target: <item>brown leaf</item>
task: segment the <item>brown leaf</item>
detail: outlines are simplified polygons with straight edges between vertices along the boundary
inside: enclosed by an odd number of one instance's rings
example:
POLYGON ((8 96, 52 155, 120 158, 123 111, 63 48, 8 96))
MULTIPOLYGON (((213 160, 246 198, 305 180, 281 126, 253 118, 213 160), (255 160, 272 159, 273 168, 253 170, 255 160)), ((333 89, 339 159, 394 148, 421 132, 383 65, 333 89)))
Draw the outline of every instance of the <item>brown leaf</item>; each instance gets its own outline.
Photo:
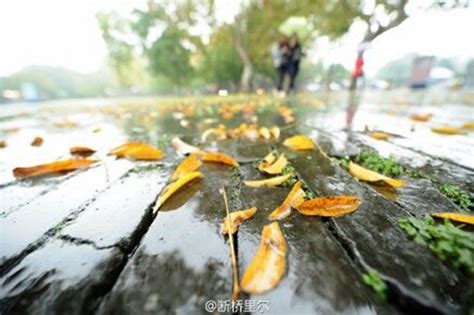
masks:
POLYGON ((5 140, 0 140, 0 148, 4 148, 8 145, 7 144, 5 140))
POLYGON ((38 165, 30 167, 18 167, 13 170, 13 175, 17 178, 21 179, 61 173, 73 171, 82 168, 86 168, 98 161, 79 158, 75 159, 61 160, 50 163, 38 165))
POLYGON ((181 138, 176 137, 172 139, 171 143, 175 150, 180 153, 184 155, 186 155, 192 153, 198 153, 202 152, 200 149, 185 142, 180 139, 181 138))
POLYGON ((311 216, 334 217, 343 215, 354 211, 358 208, 361 203, 360 198, 353 196, 332 196, 330 197, 324 197, 316 198, 309 200, 305 201, 298 206, 295 207, 299 212, 305 215, 311 216))
POLYGON ((463 134, 466 132, 462 129, 453 127, 446 126, 444 127, 435 127, 431 128, 432 132, 445 135, 456 135, 463 134))
POLYGON ((280 174, 284 170, 288 163, 288 162, 284 154, 281 154, 279 158, 274 162, 269 163, 265 161, 265 159, 259 164, 258 169, 263 172, 274 175, 275 174, 280 174))
POLYGON ((155 203, 153 210, 155 214, 167 199, 168 199, 175 193, 184 186, 195 179, 204 177, 203 176, 201 172, 195 171, 196 172, 191 172, 187 173, 182 176, 176 181, 171 183, 165 187, 155 203))
POLYGON ((410 119, 416 121, 421 122, 425 122, 429 121, 432 117, 433 115, 431 113, 427 113, 425 114, 413 114, 409 116, 410 119))
POLYGON ((298 181, 293 187, 292 189, 281 205, 272 212, 269 216, 269 220, 279 220, 284 218, 291 214, 291 208, 295 208, 304 202, 305 193, 301 187, 301 182, 298 181))
POLYGON ((70 147, 70 153, 73 155, 77 155, 85 157, 89 156, 95 153, 96 151, 90 148, 81 146, 70 147))
POLYGON ((370 170, 363 167, 353 162, 349 162, 349 171, 351 175, 362 181, 371 182, 384 182, 393 187, 398 188, 402 187, 406 185, 406 181, 404 180, 391 178, 370 170))
POLYGON ((206 152, 201 155, 203 162, 219 163, 233 166, 238 167, 239 163, 234 159, 230 156, 226 154, 217 152, 206 152))
POLYGON ((224 234, 229 234, 229 225, 230 227, 230 234, 234 234, 238 229, 239 225, 243 222, 254 217, 255 214, 257 210, 256 206, 249 209, 231 212, 224 220, 224 222, 221 226, 221 234, 226 235, 224 234))
POLYGON ((181 162, 181 163, 177 168, 173 175, 172 174, 171 180, 175 180, 187 173, 195 171, 201 167, 202 163, 198 158, 199 157, 195 154, 191 154, 181 162))
POLYGON ((286 146, 294 150, 311 150, 315 149, 315 145, 313 141, 308 137, 303 135, 296 135, 286 139, 283 143, 286 146))
POLYGON ((251 187, 271 187, 280 185, 287 181, 291 176, 293 174, 286 174, 288 175, 283 175, 261 180, 244 180, 243 183, 248 186, 251 187))
POLYGON ((287 245, 283 234, 277 222, 265 225, 262 231, 262 236, 259 248, 252 261, 245 271, 241 283, 242 290, 249 294, 261 294, 276 287, 284 275, 286 267, 286 261, 287 245))
POLYGON ((462 223, 466 223, 472 225, 474 225, 474 215, 464 214, 460 213, 444 212, 438 212, 440 213, 435 213, 431 214, 433 217, 449 219, 450 220, 462 223))
POLYGON ((381 140, 386 141, 390 138, 390 135, 386 133, 382 132, 377 132, 373 131, 375 132, 370 132, 368 135, 373 138, 377 140, 381 140))
POLYGON ((154 147, 144 143, 138 142, 129 142, 125 144, 113 149, 109 153, 109 155, 114 155, 118 158, 122 158, 122 157, 126 158, 130 160, 159 160, 165 155, 162 151, 154 147))
POLYGON ((41 146, 43 142, 43 138, 38 136, 36 137, 35 137, 31 143, 31 146, 41 146))

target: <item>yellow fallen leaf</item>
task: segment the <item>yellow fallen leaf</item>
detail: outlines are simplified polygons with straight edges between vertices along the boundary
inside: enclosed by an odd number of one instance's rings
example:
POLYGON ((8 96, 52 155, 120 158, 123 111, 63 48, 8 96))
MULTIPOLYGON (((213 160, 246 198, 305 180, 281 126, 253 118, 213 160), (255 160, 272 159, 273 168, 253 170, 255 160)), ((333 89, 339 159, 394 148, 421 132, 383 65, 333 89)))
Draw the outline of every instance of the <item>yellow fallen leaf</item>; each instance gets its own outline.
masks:
POLYGON ((98 161, 79 158, 75 159, 61 160, 50 163, 38 165, 30 167, 18 167, 13 170, 13 175, 17 178, 23 179, 24 178, 29 178, 60 173, 68 172, 76 170, 82 168, 86 168, 98 161))
POLYGON ((287 245, 283 234, 277 222, 265 225, 262 231, 262 236, 258 251, 257 252, 252 261, 245 271, 241 281, 241 286, 242 290, 249 294, 261 294, 276 287, 284 275, 286 267, 286 261, 287 245))
POLYGON ((286 146, 294 150, 312 150, 316 147, 315 146, 314 142, 308 137, 303 135, 297 135, 286 139, 283 143, 286 146))
POLYGON ((258 169, 263 172, 265 172, 269 174, 280 174, 284 170, 288 163, 287 159, 284 154, 281 154, 279 158, 273 163, 268 163, 264 160, 259 164, 258 169))
POLYGON ((195 171, 201 167, 202 163, 198 158, 196 154, 191 154, 181 162, 181 163, 177 168, 173 175, 172 174, 171 180, 175 180, 187 173, 195 171))
POLYGON ((353 162, 349 162, 349 171, 351 175, 362 181, 371 182, 384 182, 391 186, 395 188, 399 188, 405 186, 406 182, 405 180, 395 179, 391 178, 370 170, 363 167, 353 162))
POLYGON ((96 151, 90 148, 81 146, 70 147, 70 153, 73 155, 85 156, 89 156, 96 152, 96 151))
POLYGON ((385 141, 389 139, 390 137, 390 135, 386 133, 382 132, 370 132, 368 135, 373 138, 377 140, 381 140, 385 141))
POLYGON ((431 113, 427 113, 425 114, 413 114, 409 116, 410 119, 416 121, 422 122, 426 122, 430 120, 431 119, 433 115, 431 113))
POLYGON ((261 127, 259 130, 259 132, 263 139, 267 140, 270 139, 271 135, 270 130, 266 127, 261 127))
POLYGON ((280 185, 287 181, 291 176, 293 174, 286 174, 288 175, 283 175, 261 180, 244 180, 243 183, 248 186, 251 187, 271 187, 280 185))
POLYGON ((38 136, 36 137, 35 137, 31 143, 31 146, 41 146, 43 143, 43 138, 38 136))
POLYGON ((171 143, 175 150, 180 153, 184 155, 186 155, 192 153, 198 153, 202 152, 200 149, 187 143, 183 141, 179 138, 178 137, 174 137, 171 141, 171 143))
POLYGON ((138 142, 129 142, 125 144, 113 149, 109 153, 109 155, 115 155, 118 159, 123 157, 132 160, 159 160, 165 155, 162 151, 150 145, 144 143, 138 142))
POLYGON ((445 126, 447 127, 435 127, 431 128, 432 132, 445 135, 455 135, 464 134, 465 132, 465 131, 459 128, 451 127, 445 126))
POLYGON ((154 213, 159 210, 159 209, 167 199, 168 199, 175 193, 184 186, 195 179, 204 177, 203 176, 202 173, 201 173, 197 171, 193 172, 187 173, 182 176, 176 181, 171 183, 165 187, 159 197, 158 197, 153 209, 154 213))
POLYGON ((474 225, 474 215, 464 214, 460 213, 444 212, 439 212, 441 213, 436 213, 430 214, 434 217, 441 218, 445 218, 454 221, 462 223, 468 223, 466 224, 474 225))
POLYGON ((219 163, 233 166, 238 167, 239 165, 237 161, 230 156, 226 154, 217 152, 206 152, 201 155, 203 162, 219 163))
POLYGON ((256 214, 257 208, 255 207, 250 208, 250 209, 231 212, 224 220, 224 222, 221 226, 221 234, 226 235, 224 234, 229 234, 229 225, 230 227, 230 234, 234 234, 238 229, 239 225, 243 222, 251 218, 256 214))
POLYGON ((269 216, 269 220, 279 220, 284 218, 291 214, 291 208, 295 208, 304 202, 305 193, 301 187, 301 182, 298 181, 293 187, 292 189, 281 205, 272 212, 269 216))
POLYGON ((470 130, 474 130, 474 121, 470 121, 472 122, 467 122, 463 124, 462 128, 465 129, 470 130))
POLYGON ((354 211, 358 208, 361 203, 360 198, 353 196, 333 196, 329 197, 323 197, 311 199, 304 202, 295 207, 299 212, 305 215, 311 216, 334 217, 341 216, 350 213, 354 211))
POLYGON ((275 139, 279 139, 280 133, 280 128, 275 126, 275 127, 270 128, 270 132, 275 139))
POLYGON ((268 163, 268 165, 270 165, 276 161, 276 157, 274 153, 272 152, 270 152, 270 153, 266 155, 263 159, 264 162, 268 163))

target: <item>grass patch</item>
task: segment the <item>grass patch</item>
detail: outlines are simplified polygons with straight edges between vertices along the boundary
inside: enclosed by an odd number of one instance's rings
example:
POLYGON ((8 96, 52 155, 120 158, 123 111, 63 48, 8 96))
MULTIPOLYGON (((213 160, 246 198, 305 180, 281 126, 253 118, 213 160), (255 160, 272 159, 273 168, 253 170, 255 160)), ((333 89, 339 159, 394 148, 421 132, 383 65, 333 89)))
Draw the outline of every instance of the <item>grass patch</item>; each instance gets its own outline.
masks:
POLYGON ((364 167, 382 174, 386 176, 393 177, 404 175, 408 175, 408 170, 397 162, 393 157, 385 158, 381 157, 377 152, 373 151, 362 151, 354 158, 354 162, 364 167))
POLYGON ((431 216, 427 215, 423 219, 409 218, 403 218, 399 220, 399 226, 418 243, 428 246, 431 251, 433 251, 438 258, 467 273, 472 276, 474 275, 474 233, 462 230, 447 220, 442 224, 438 224, 431 216))
POLYGON ((371 268, 368 272, 363 274, 362 277, 365 284, 372 288, 376 295, 378 297, 382 300, 386 300, 388 287, 382 279, 380 275, 376 270, 372 269, 371 268))
POLYGON ((441 193, 463 208, 465 209, 469 209, 473 207, 473 203, 471 200, 470 195, 459 187, 455 185, 454 185, 446 183, 440 185, 439 189, 441 193))

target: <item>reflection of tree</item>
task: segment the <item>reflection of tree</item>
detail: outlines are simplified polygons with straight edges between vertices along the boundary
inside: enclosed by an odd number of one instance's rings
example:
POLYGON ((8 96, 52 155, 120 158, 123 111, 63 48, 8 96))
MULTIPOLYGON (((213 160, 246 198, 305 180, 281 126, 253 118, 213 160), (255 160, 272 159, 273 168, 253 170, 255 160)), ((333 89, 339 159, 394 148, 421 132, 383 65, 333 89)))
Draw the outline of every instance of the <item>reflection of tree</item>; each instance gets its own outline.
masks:
POLYGON ((225 300, 229 299, 230 280, 222 275, 227 273, 220 262, 209 260, 205 266, 199 271, 192 267, 187 265, 179 252, 169 252, 158 255, 148 255, 142 249, 134 257, 131 265, 123 275, 125 280, 118 284, 108 300, 104 304, 101 311, 106 314, 175 314, 179 313, 198 314, 208 314, 204 308, 204 303, 208 300, 225 300))

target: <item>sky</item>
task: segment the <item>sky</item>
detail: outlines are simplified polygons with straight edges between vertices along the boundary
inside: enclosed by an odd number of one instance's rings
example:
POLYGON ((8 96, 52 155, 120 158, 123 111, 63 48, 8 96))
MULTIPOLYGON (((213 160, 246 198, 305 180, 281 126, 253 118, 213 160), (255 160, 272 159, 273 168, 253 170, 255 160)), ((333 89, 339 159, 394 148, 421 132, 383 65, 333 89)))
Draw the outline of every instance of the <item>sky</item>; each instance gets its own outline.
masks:
MULTIPOLYGON (((107 51, 98 27, 95 16, 100 11, 114 10, 125 14, 143 0, 41 0, 1 0, 0 5, 0 76, 8 75, 28 65, 42 65, 59 66, 84 73, 94 72, 102 67, 105 63, 107 51)), ((463 58, 474 57, 474 41, 469 39, 474 28, 474 8, 446 12, 436 11, 420 12, 410 18, 397 28, 388 32, 376 40, 366 54, 366 73, 373 74, 386 63, 410 52, 448 57, 452 56, 463 58)), ((322 39, 311 53, 310 60, 323 60, 327 63, 338 62, 351 69, 357 45, 363 31, 356 25, 344 39, 335 44, 326 42, 322 39)), ((221 21, 231 21, 239 6, 239 1, 217 0, 217 12, 221 21)))

